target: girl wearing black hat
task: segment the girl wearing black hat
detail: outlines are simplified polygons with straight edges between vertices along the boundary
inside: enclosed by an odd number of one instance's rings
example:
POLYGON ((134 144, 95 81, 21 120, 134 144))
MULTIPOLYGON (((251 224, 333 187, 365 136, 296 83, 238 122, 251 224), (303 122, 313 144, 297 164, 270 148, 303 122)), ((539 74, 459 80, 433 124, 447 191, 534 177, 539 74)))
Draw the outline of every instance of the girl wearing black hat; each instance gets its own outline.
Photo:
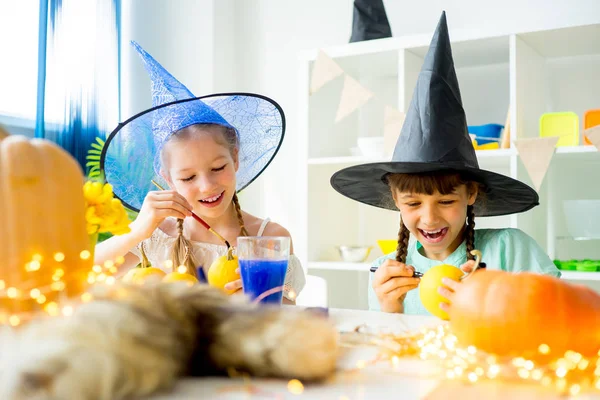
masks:
MULTIPOLYGON (((369 292, 369 309, 416 314, 428 314, 414 289, 418 287, 420 275, 437 264, 456 265, 468 273, 474 265, 472 249, 480 250, 488 268, 514 272, 527 271, 560 276, 560 272, 541 247, 530 236, 518 229, 475 229, 475 216, 496 216, 524 212, 538 205, 539 198, 534 189, 519 181, 503 175, 480 169, 472 143, 467 130, 467 124, 453 61, 445 14, 443 12, 419 76, 408 112, 391 161, 353 166, 337 172, 331 177, 331 184, 340 193, 359 202, 378 207, 400 211, 401 219, 396 252, 380 258, 373 263, 369 292), (409 241, 411 233, 416 241, 409 241)), ((440 294, 448 298, 459 283, 452 281, 440 289, 440 294)))

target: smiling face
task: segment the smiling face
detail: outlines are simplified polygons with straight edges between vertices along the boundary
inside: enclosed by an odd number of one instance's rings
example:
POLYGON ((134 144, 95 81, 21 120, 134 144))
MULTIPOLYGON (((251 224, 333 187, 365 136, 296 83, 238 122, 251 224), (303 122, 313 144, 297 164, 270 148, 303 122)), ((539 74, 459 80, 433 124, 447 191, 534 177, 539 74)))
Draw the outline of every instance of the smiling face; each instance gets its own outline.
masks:
POLYGON ((163 146, 162 159, 162 170, 164 178, 168 181, 171 187, 183 196, 192 205, 195 213, 210 219, 216 218, 224 214, 232 202, 233 197, 236 191, 236 172, 239 166, 237 145, 234 131, 215 125, 193 125, 178 132, 163 146))
POLYGON ((448 257, 463 242, 467 213, 467 206, 474 204, 477 197, 477 188, 475 184, 461 179, 458 175, 417 176, 398 175, 389 178, 395 203, 401 214, 403 223, 410 232, 422 245, 426 257, 433 259, 442 260, 448 257))

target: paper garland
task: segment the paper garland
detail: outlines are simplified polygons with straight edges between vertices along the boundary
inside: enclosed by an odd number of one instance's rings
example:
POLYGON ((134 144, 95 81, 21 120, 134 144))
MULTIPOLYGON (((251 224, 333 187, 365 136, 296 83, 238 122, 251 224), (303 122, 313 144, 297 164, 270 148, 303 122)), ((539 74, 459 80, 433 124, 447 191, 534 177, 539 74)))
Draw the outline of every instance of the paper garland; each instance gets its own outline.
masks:
POLYGON ((559 139, 558 135, 553 137, 518 139, 513 142, 524 165, 529 175, 536 190, 539 191, 556 149, 556 145, 559 139))
MULTIPOLYGON (((373 92, 366 88, 348 74, 331 58, 323 50, 319 50, 318 54, 313 66, 310 87, 310 95, 314 94, 329 82, 341 76, 345 78, 334 122, 339 122, 361 107, 376 96, 373 92)), ((552 159, 556 151, 556 147, 559 137, 530 138, 514 140, 513 142, 532 182, 536 190, 539 191, 543 182, 552 159)), ((394 107, 384 104, 384 139, 386 156, 391 156, 404 122, 405 114, 394 107)), ((583 131, 583 133, 600 152, 600 126, 596 126, 583 131)), ((510 137, 504 137, 506 143, 510 142, 510 137)), ((510 129, 507 122, 506 130, 510 129)))

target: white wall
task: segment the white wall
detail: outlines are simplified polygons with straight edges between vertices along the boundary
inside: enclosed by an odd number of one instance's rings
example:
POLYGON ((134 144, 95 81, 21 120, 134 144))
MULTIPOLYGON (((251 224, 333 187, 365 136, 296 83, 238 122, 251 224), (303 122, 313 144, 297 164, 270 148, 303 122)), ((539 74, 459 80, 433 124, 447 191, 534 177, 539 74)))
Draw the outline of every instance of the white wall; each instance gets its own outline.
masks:
POLYGON ((600 2, 593 0, 558 0, 554 3, 543 0, 514 0, 494 1, 486 0, 482 1, 472 0, 424 0, 417 2, 413 2, 405 0, 383 0, 394 36, 431 33, 436 25, 442 10, 446 10, 450 33, 462 31, 467 32, 484 30, 510 32, 535 30, 564 25, 580 25, 597 22, 600 14, 600 2))
POLYGON ((213 0, 179 0, 175 1, 155 0, 122 0, 122 31, 121 50, 122 54, 121 71, 121 94, 122 98, 121 119, 124 120, 151 106, 150 80, 144 68, 142 60, 130 44, 131 39, 136 41, 174 76, 178 79, 193 93, 198 96, 212 92, 214 88, 214 62, 213 55, 215 42, 213 33, 214 13, 213 0))
MULTIPOLYGON (((299 193, 295 184, 302 161, 297 152, 301 138, 297 136, 298 74, 297 51, 346 44, 350 38, 353 0, 176 0, 124 0, 124 44, 132 37, 139 42, 197 95, 208 93, 212 90, 225 91, 255 91, 271 97, 281 104, 286 114, 287 126, 286 138, 277 158, 266 172, 242 194, 243 208, 260 216, 269 216, 289 229, 293 235, 302 222, 298 220, 299 193)), ((549 27, 596 23, 600 15, 600 0, 556 0, 550 5, 547 0, 507 0, 500 2, 469 0, 424 0, 417 2, 402 0, 384 0, 394 36, 432 33, 442 10, 446 10, 450 33, 470 30, 503 33, 541 29, 549 27)), ((124 111, 123 118, 150 103, 147 77, 139 61, 129 65, 133 52, 124 47, 124 111)))

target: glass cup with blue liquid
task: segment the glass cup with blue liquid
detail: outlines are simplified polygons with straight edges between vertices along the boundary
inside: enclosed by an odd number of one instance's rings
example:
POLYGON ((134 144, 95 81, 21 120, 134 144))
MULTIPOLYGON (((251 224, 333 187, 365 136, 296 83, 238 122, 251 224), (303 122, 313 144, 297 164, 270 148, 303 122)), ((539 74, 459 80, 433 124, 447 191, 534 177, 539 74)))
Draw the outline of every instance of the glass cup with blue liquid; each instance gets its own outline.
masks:
POLYGON ((273 304, 280 305, 282 302, 283 290, 290 252, 290 237, 270 237, 263 236, 259 237, 237 237, 237 254, 244 293, 254 301, 258 300, 262 304, 273 304))

